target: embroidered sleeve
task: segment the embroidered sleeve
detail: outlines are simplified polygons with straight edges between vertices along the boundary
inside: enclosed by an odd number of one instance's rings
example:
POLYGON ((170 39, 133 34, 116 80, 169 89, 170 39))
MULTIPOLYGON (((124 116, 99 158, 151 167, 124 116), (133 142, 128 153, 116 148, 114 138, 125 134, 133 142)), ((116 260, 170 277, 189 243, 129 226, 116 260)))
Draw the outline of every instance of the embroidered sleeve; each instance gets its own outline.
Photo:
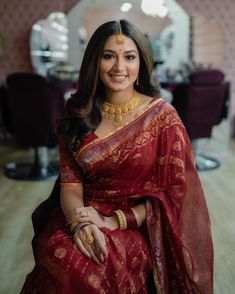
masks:
POLYGON ((81 168, 76 162, 73 156, 72 155, 69 151, 65 143, 65 137, 61 135, 59 138, 59 146, 60 166, 61 184, 70 183, 81 183, 82 181, 83 173, 81 168))

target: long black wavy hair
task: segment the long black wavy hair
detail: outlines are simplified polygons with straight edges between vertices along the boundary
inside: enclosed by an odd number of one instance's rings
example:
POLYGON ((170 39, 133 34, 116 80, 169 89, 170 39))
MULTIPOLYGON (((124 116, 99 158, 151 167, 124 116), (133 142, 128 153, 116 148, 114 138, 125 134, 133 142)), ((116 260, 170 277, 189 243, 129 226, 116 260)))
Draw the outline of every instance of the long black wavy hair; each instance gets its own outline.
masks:
POLYGON ((120 23, 122 33, 126 36, 133 40, 137 47, 140 58, 140 67, 138 77, 138 84, 134 83, 134 89, 138 92, 153 97, 157 97, 159 94, 159 90, 157 86, 152 84, 151 76, 153 67, 153 62, 151 50, 148 41, 142 32, 132 24, 125 20, 120 20, 120 22, 116 21, 110 21, 103 24, 96 29, 89 41, 85 51, 79 75, 77 90, 67 102, 66 107, 65 115, 63 119, 59 120, 58 125, 58 134, 66 134, 70 139, 69 149, 75 152, 78 148, 82 137, 87 134, 94 131, 98 126, 101 121, 101 110, 105 95, 104 87, 99 77, 99 65, 105 43, 109 36, 119 34, 119 25, 120 23))

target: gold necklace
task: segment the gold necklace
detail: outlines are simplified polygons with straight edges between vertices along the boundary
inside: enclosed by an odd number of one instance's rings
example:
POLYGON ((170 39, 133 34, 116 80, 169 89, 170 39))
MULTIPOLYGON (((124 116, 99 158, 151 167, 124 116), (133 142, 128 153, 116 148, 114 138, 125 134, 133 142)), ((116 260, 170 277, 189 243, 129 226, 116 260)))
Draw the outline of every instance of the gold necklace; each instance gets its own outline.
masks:
POLYGON ((130 101, 126 102, 128 103, 120 104, 114 104, 104 101, 102 109, 106 118, 113 120, 115 126, 120 126, 123 120, 127 115, 129 113, 133 111, 139 104, 139 97, 135 91, 134 94, 130 101))

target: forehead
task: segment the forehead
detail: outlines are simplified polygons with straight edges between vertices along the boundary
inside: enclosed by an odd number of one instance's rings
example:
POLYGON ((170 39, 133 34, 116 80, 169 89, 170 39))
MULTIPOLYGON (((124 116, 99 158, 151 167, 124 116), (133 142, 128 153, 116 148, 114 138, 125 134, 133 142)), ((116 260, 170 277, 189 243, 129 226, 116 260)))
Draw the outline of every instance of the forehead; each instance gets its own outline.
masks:
POLYGON ((134 50, 137 52, 138 52, 137 47, 133 40, 128 37, 124 36, 124 42, 122 44, 118 44, 116 39, 116 35, 111 35, 113 36, 108 37, 106 41, 104 46, 104 50, 121 50, 125 51, 134 50))

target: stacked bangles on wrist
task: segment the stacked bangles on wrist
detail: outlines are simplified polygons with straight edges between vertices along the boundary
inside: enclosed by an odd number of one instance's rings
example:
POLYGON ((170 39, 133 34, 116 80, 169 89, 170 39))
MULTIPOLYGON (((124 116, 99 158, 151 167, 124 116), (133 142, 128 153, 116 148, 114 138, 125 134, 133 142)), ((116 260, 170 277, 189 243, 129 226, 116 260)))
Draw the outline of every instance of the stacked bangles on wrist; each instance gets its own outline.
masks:
MULTIPOLYGON (((74 235, 74 234, 78 234, 80 230, 84 228, 86 226, 91 224, 91 222, 80 222, 79 220, 81 216, 78 213, 76 207, 74 210, 70 212, 70 213, 66 219, 66 226, 71 234, 74 235)), ((93 235, 89 235, 86 239, 87 245, 88 243, 91 247, 95 242, 95 239, 93 235)), ((87 217, 88 215, 88 211, 86 211, 87 217)))
MULTIPOLYGON (((81 216, 77 213, 77 209, 75 208, 76 209, 72 210, 66 219, 66 226, 68 230, 71 234, 78 233, 81 229, 90 224, 92 223, 88 222, 80 222, 79 220, 81 216)), ((88 213, 87 214, 88 216, 88 213)))
POLYGON ((86 226, 92 224, 89 222, 83 222, 79 223, 74 223, 70 226, 70 230, 71 234, 79 233, 80 230, 86 226), (72 226, 72 230, 71 228, 72 226))
MULTIPOLYGON (((86 226, 92 223, 88 222, 83 222, 81 223, 72 223, 70 227, 70 230, 71 234, 79 233, 80 230, 86 226), (72 226, 72 231, 71 229, 72 226)), ((89 235, 86 239, 86 241, 90 246, 94 244, 95 243, 95 239, 94 239, 93 235, 89 235)))
POLYGON ((130 209, 116 210, 112 213, 116 215, 118 221, 119 227, 122 230, 131 229, 135 229, 140 227, 142 223, 141 219, 139 215, 133 208, 130 209))

